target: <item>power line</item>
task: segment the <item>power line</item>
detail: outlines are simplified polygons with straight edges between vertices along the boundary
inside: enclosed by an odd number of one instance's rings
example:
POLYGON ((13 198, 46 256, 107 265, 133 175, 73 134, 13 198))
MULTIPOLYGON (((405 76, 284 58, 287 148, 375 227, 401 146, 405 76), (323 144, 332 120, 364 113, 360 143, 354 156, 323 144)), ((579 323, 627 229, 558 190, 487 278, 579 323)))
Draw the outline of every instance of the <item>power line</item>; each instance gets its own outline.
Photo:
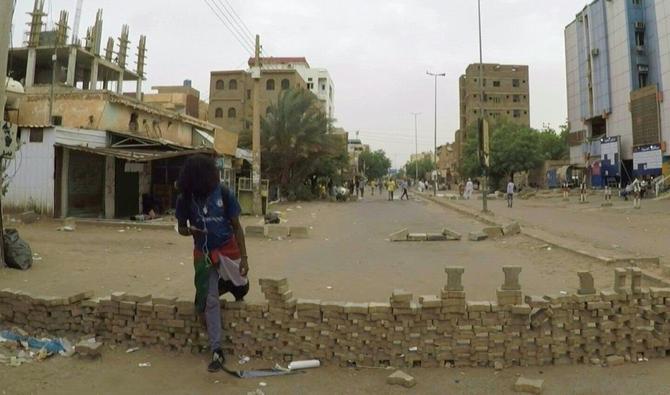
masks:
POLYGON ((229 1, 230 0, 225 0, 225 2, 228 6, 232 13, 237 19, 241 25, 243 29, 241 30, 245 31, 252 39, 254 35, 250 30, 246 24, 235 10, 234 8, 229 1))
POLYGON ((227 20, 229 24, 240 38, 245 42, 249 42, 253 44, 252 47, 255 46, 255 41, 252 36, 247 36, 240 24, 236 21, 228 9, 221 2, 221 0, 211 0, 214 5, 219 11, 223 17, 227 20))
POLYGON ((205 3, 226 28, 233 36, 236 39, 243 49, 251 55, 253 52, 253 47, 247 45, 250 43, 246 43, 237 36, 234 31, 224 20, 219 14, 215 8, 207 0, 203 0, 205 3))

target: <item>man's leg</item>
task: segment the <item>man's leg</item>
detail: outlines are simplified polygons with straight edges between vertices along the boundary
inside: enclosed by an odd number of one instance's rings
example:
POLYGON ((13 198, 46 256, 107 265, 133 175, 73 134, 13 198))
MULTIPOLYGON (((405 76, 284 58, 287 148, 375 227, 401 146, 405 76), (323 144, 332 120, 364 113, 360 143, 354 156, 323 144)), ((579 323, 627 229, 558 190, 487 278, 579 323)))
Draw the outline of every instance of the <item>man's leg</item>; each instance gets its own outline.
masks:
POLYGON ((214 372, 223 368, 223 354, 221 348, 221 331, 222 333, 221 322, 218 284, 220 276, 215 267, 209 267, 208 288, 205 310, 205 317, 210 347, 213 354, 212 360, 208 367, 209 372, 214 372))

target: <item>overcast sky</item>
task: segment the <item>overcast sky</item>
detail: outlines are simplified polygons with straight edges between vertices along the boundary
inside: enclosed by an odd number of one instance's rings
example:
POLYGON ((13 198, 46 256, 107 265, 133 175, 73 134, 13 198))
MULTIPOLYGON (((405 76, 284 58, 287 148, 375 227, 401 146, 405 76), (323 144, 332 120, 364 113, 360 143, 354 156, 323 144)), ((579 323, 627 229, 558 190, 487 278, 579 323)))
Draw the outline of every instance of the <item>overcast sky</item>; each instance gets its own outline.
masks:
MULTIPOLYGON (((313 67, 326 67, 335 82, 335 115, 338 123, 353 135, 360 130, 360 138, 374 149, 383 148, 396 166, 402 165, 414 151, 414 122, 410 112, 419 112, 419 151, 433 150, 434 80, 426 75, 426 70, 448 73, 438 84, 438 144, 452 141, 458 125, 458 79, 468 64, 478 61, 477 24, 477 2, 473 0, 227 0, 253 33, 259 33, 266 53, 272 56, 305 56, 313 67)), ((249 55, 202 0, 84 0, 80 35, 94 22, 96 9, 104 8, 103 47, 107 36, 118 37, 122 24, 129 24, 133 57, 140 33, 147 35, 148 59, 148 88, 153 85, 180 84, 183 79, 191 79, 203 98, 208 98, 209 71, 243 68, 249 55)), ((531 125, 538 128, 547 123, 554 127, 564 122, 567 115, 563 29, 586 4, 586 0, 482 0, 484 62, 527 64, 530 69, 531 125)), ((18 0, 14 20, 14 45, 21 45, 33 0, 18 0)), ((70 25, 74 19, 76 0, 46 0, 47 23, 52 23, 61 9, 70 10, 70 25)))

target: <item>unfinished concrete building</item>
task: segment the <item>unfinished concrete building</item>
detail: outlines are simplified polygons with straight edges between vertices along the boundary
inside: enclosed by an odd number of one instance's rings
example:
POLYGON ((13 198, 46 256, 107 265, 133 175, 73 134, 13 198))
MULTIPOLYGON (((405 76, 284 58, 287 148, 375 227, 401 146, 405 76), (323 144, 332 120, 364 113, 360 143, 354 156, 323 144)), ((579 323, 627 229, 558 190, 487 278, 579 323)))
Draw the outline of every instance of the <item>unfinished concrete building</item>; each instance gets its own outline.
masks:
POLYGON ((55 217, 76 216, 111 218, 127 217, 147 210, 148 205, 163 212, 174 206, 176 195, 174 184, 183 160, 189 155, 201 152, 217 156, 222 172, 230 176, 238 137, 189 113, 142 102, 142 83, 145 79, 146 37, 140 36, 135 56, 130 55, 129 27, 124 25, 118 39, 109 38, 105 47, 101 48, 102 10, 98 11, 95 22, 87 31, 84 41, 68 39, 68 12, 61 12, 55 30, 43 31, 44 0, 35 0, 25 46, 10 49, 8 68, 11 77, 24 83, 25 92, 16 110, 8 114, 11 121, 19 126, 20 146, 15 159, 9 164, 6 175, 12 178, 4 203, 8 209, 32 209, 55 217), (124 86, 133 85, 132 94, 124 94, 124 86), (137 65, 133 71, 129 67, 130 62, 137 65))

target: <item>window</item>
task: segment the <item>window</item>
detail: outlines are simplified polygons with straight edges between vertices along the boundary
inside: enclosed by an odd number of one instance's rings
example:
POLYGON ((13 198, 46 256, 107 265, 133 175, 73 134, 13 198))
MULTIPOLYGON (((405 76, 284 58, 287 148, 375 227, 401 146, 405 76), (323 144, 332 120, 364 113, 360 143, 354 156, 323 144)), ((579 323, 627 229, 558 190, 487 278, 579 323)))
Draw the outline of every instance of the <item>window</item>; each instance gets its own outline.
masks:
POLYGON ((251 97, 251 90, 248 89, 246 92, 246 96, 248 100, 249 99, 250 101, 251 97))
POLYGON ((513 95, 513 102, 516 103, 520 102, 520 96, 518 95, 513 95))
POLYGON ((275 89, 275 83, 274 79, 270 79, 266 81, 266 90, 270 91, 275 89))
POLYGON ((223 90, 225 88, 225 84, 223 80, 217 80, 216 83, 216 89, 219 90, 223 90))
POLYGON ((233 107, 232 107, 228 109, 228 118, 236 118, 236 109, 233 107))
POLYGON ((632 0, 633 5, 641 5, 642 0, 632 0))
POLYGON ((482 84, 482 86, 486 86, 487 82, 487 81, 484 77, 482 84))
POLYGON ((215 118, 222 118, 223 116, 223 112, 222 108, 216 108, 215 113, 215 118))
POLYGON ((41 128, 31 128, 30 131, 29 142, 34 143, 39 143, 43 142, 43 129, 41 128))
POLYGON ((288 79, 283 79, 281 82, 281 89, 284 90, 288 90, 290 87, 290 83, 288 79))
POLYGON ((138 117, 137 113, 131 113, 129 124, 128 126, 130 131, 132 132, 136 132, 138 129, 138 117))
POLYGON ((519 87, 520 85, 519 80, 517 79, 513 79, 512 82, 512 86, 515 87, 519 87))
POLYGON ((501 85, 500 81, 493 81, 493 86, 496 87, 500 87, 501 85))
POLYGON ((638 30, 636 31, 635 32, 635 37, 636 45, 639 46, 645 46, 644 31, 638 30))
POLYGON ((520 118, 521 114, 521 111, 519 110, 513 110, 513 117, 516 118, 520 118))
POLYGON ((312 90, 314 88, 314 84, 312 82, 308 82, 307 84, 307 88, 310 90, 312 90))
POLYGON ((648 77, 647 73, 639 73, 638 77, 639 87, 640 88, 647 86, 648 82, 648 77))
POLYGON ((236 79, 231 79, 228 84, 228 88, 231 90, 237 90, 237 83, 236 79))

